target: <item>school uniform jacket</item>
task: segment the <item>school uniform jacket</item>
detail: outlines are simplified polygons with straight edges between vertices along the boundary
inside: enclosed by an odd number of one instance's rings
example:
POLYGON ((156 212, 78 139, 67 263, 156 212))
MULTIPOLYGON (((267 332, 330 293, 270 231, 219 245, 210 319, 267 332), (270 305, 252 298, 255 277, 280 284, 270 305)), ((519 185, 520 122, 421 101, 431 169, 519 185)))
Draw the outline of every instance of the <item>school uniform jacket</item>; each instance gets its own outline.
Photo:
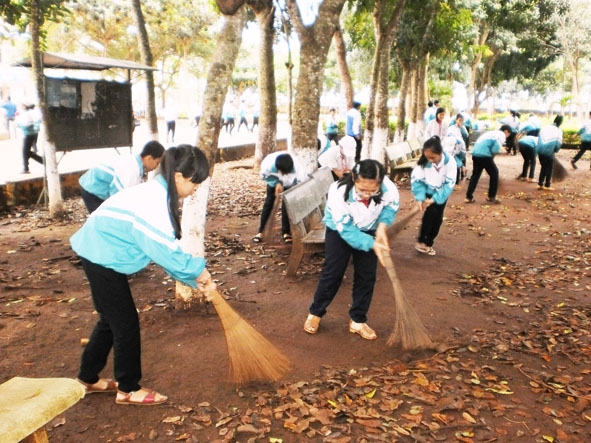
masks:
POLYGON ((399 209, 399 191, 391 180, 385 177, 380 188, 381 196, 381 201, 378 205, 371 198, 368 206, 362 201, 362 197, 358 195, 353 186, 345 198, 345 185, 340 186, 338 181, 333 183, 329 189, 323 222, 327 228, 337 231, 343 240, 353 248, 365 251, 371 250, 375 241, 374 237, 366 232, 375 230, 380 223, 385 223, 388 227, 392 224, 399 209))
POLYGON ((205 268, 205 259, 182 251, 179 240, 175 239, 173 226, 170 220, 167 204, 168 197, 167 184, 163 176, 157 175, 154 179, 142 184, 123 190, 105 201, 97 210, 92 213, 82 228, 70 238, 71 246, 77 254, 93 263, 127 275, 135 273, 146 267, 152 261, 159 265, 176 280, 180 281, 192 287, 196 287, 196 279, 205 268))
POLYGON ((84 190, 104 200, 120 191, 124 189, 141 183, 144 172, 144 168, 140 155, 123 155, 90 169, 80 177, 79 183, 84 190))
POLYGON ((308 178, 304 168, 292 154, 290 154, 294 163, 294 167, 291 172, 287 174, 283 174, 279 172, 275 165, 276 158, 280 155, 289 153, 286 151, 279 151, 270 154, 264 158, 262 162, 261 161, 260 172, 261 178, 266 181, 268 186, 275 187, 280 181, 285 189, 307 180, 308 178))
POLYGON ((338 145, 333 145, 321 154, 318 158, 318 162, 321 167, 327 167, 331 169, 337 169, 342 170, 346 169, 351 170, 355 165, 355 152, 354 148, 351 153, 348 153, 353 155, 346 155, 342 147, 338 145))
POLYGON ((416 165, 411 174, 411 189, 416 201, 424 202, 429 194, 436 204, 442 204, 446 202, 453 190, 456 182, 457 170, 457 165, 455 159, 451 156, 444 152, 439 163, 435 164, 428 162, 424 167, 416 165))
POLYGON ((492 130, 484 133, 478 138, 471 152, 473 157, 487 157, 491 158, 498 154, 506 139, 505 132, 498 130, 492 130))
POLYGON ((553 124, 542 127, 539 134, 537 148, 536 148, 538 155, 544 155, 542 156, 552 157, 555 153, 559 151, 562 145, 563 135, 562 130, 553 124))
POLYGON ((531 148, 535 150, 538 142, 538 137, 534 136, 528 135, 521 138, 518 143, 521 146, 525 146, 531 148))
POLYGON ((584 142, 590 143, 591 141, 591 119, 587 119, 584 123, 583 125, 577 133, 581 136, 581 141, 584 142))

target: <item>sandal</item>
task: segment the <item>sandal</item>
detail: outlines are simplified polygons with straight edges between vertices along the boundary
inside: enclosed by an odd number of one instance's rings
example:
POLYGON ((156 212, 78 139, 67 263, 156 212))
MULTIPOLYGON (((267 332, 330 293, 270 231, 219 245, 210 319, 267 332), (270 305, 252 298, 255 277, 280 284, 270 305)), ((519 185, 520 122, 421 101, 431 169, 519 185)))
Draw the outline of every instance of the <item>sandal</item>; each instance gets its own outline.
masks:
POLYGON ((292 234, 283 234, 283 241, 286 243, 292 243, 293 239, 291 235, 292 234))
POLYGON ((252 242, 257 243, 258 243, 262 242, 263 238, 262 237, 262 233, 258 233, 252 238, 252 242))
POLYGON ((431 247, 421 243, 420 243, 416 245, 415 248, 418 252, 432 256, 434 256, 436 255, 436 251, 431 247))
POLYGON ((117 392, 118 384, 115 380, 111 379, 104 379, 100 378, 97 382, 92 384, 86 383, 81 380, 77 378, 75 379, 84 386, 86 391, 86 395, 94 393, 112 393, 117 392))
POLYGON ((473 198, 467 198, 463 201, 466 203, 474 203, 475 201, 475 199, 473 198))
POLYGON ((143 406, 158 405, 166 402, 169 398, 153 390, 146 388, 141 388, 140 390, 127 393, 122 391, 117 391, 116 404, 125 405, 138 405, 143 406), (144 396, 140 396, 143 392, 144 396))
POLYGON ((361 337, 367 340, 374 340, 378 338, 376 332, 365 323, 357 323, 351 320, 349 324, 349 332, 359 334, 361 337))
POLYGON ((309 314, 304 325, 304 330, 310 334, 316 334, 319 328, 321 317, 316 316, 312 314, 309 314))

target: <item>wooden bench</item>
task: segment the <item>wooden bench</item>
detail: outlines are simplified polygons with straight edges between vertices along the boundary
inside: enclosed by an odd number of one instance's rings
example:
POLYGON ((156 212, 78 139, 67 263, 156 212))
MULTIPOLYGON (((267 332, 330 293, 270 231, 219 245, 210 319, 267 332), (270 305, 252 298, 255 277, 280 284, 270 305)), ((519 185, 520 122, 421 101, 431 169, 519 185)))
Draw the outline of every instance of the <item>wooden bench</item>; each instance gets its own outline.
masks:
POLYGON ((391 173, 394 172, 403 172, 407 170, 410 170, 415 167, 422 149, 418 141, 414 139, 411 141, 406 141, 399 143, 389 145, 385 147, 386 154, 388 159, 391 173))
POLYGON ((47 434, 44 426, 49 422, 79 401, 85 394, 85 388, 77 380, 66 378, 41 378, 37 379, 29 378, 15 377, 0 385, 0 443, 16 443, 22 441, 29 443, 37 443, 48 442, 47 434))
POLYGON ((329 187, 334 181, 329 168, 320 168, 312 174, 310 179, 289 189, 282 194, 285 207, 289 218, 293 239, 292 250, 288 263, 287 276, 295 276, 298 268, 305 254, 324 251, 325 233, 325 227, 322 222, 324 208, 329 187))

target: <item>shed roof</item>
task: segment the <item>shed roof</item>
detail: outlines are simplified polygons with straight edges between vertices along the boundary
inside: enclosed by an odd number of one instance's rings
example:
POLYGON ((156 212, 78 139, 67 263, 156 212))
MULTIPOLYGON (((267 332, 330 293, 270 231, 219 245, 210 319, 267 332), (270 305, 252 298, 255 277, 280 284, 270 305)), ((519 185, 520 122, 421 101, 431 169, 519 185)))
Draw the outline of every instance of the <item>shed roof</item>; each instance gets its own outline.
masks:
MULTIPOLYGON (((129 61, 103 57, 99 57, 82 54, 68 54, 45 52, 41 52, 43 68, 62 69, 68 69, 91 70, 100 71, 112 68, 117 68, 121 69, 134 70, 155 71, 158 69, 140 63, 129 61)), ((26 58, 14 64, 16 66, 31 67, 31 58, 26 58)))

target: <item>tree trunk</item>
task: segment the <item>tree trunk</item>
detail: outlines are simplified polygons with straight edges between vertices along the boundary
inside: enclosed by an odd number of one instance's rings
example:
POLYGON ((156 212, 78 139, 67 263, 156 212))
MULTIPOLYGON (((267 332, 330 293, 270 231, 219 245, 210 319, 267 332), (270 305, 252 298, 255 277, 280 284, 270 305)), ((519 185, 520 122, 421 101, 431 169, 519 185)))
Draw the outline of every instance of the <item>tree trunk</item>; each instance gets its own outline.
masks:
MULTIPOLYGON (((138 30, 138 41, 142 63, 151 67, 153 66, 153 58, 149 42, 149 39, 143 14, 141 8, 141 0, 132 0, 135 24, 138 30)), ((155 86, 153 71, 145 71, 148 103, 147 104, 146 117, 148 124, 151 139, 158 140, 158 130, 154 90, 155 86)))
POLYGON ((317 137, 320 107, 325 65, 332 36, 340 15, 345 0, 324 0, 320 6, 316 22, 309 26, 304 26, 299 11, 296 0, 287 0, 287 5, 301 44, 300 55, 300 74, 298 78, 294 108, 294 116, 292 130, 292 150, 309 172, 317 168, 317 137))
POLYGON ((44 190, 47 194, 49 205, 49 214, 50 218, 61 218, 64 214, 63 202, 60 185, 60 180, 56 156, 55 146, 52 140, 51 126, 46 119, 48 115, 46 98, 45 94, 44 71, 40 49, 40 36, 42 21, 42 12, 40 8, 40 0, 33 0, 30 2, 31 22, 30 28, 31 34, 31 63, 37 91, 42 118, 43 127, 40 135, 48 142, 43 143, 44 155, 44 163, 46 181, 44 190))
POLYGON ((354 99, 354 92, 352 80, 349 70, 346 57, 346 47, 340 26, 339 24, 333 33, 333 40, 335 44, 335 48, 337 64, 339 71, 341 86, 341 92, 344 98, 347 109, 352 107, 354 99))
MULTIPOLYGON (((209 70, 203 103, 203 114, 199 124, 198 139, 196 144, 206 155, 210 163, 210 177, 213 172, 218 149, 219 134, 221 127, 221 117, 227 91, 230 84, 236 60, 242 41, 242 34, 246 21, 246 9, 243 5, 233 16, 224 16, 224 22, 217 39, 217 44, 209 70)), ((194 255, 204 256, 205 218, 210 186, 210 178, 199 185, 196 195, 184 200, 181 224, 183 235, 181 241, 182 249, 194 255)), ((177 281, 176 286, 176 293, 177 305, 190 300, 194 297, 192 288, 177 281)))
POLYGON ((397 116, 396 132, 394 138, 394 143, 396 143, 404 141, 405 133, 406 110, 408 98, 410 93, 410 77, 408 65, 399 60, 399 63, 402 70, 399 93, 399 102, 397 116))
POLYGON ((387 105, 390 67, 390 55, 400 19, 407 0, 398 0, 394 6, 391 0, 377 0, 374 6, 373 19, 376 44, 370 84, 370 95, 366 118, 362 157, 369 157, 383 161, 385 160, 383 148, 388 144, 389 114, 387 105))
POLYGON ((261 42, 259 54, 258 79, 258 87, 260 103, 259 129, 254 158, 254 168, 258 169, 263 158, 276 150, 277 128, 277 115, 276 88, 274 72, 274 59, 273 46, 275 34, 274 27, 275 10, 272 0, 252 0, 247 3, 255 13, 260 32, 261 42))

